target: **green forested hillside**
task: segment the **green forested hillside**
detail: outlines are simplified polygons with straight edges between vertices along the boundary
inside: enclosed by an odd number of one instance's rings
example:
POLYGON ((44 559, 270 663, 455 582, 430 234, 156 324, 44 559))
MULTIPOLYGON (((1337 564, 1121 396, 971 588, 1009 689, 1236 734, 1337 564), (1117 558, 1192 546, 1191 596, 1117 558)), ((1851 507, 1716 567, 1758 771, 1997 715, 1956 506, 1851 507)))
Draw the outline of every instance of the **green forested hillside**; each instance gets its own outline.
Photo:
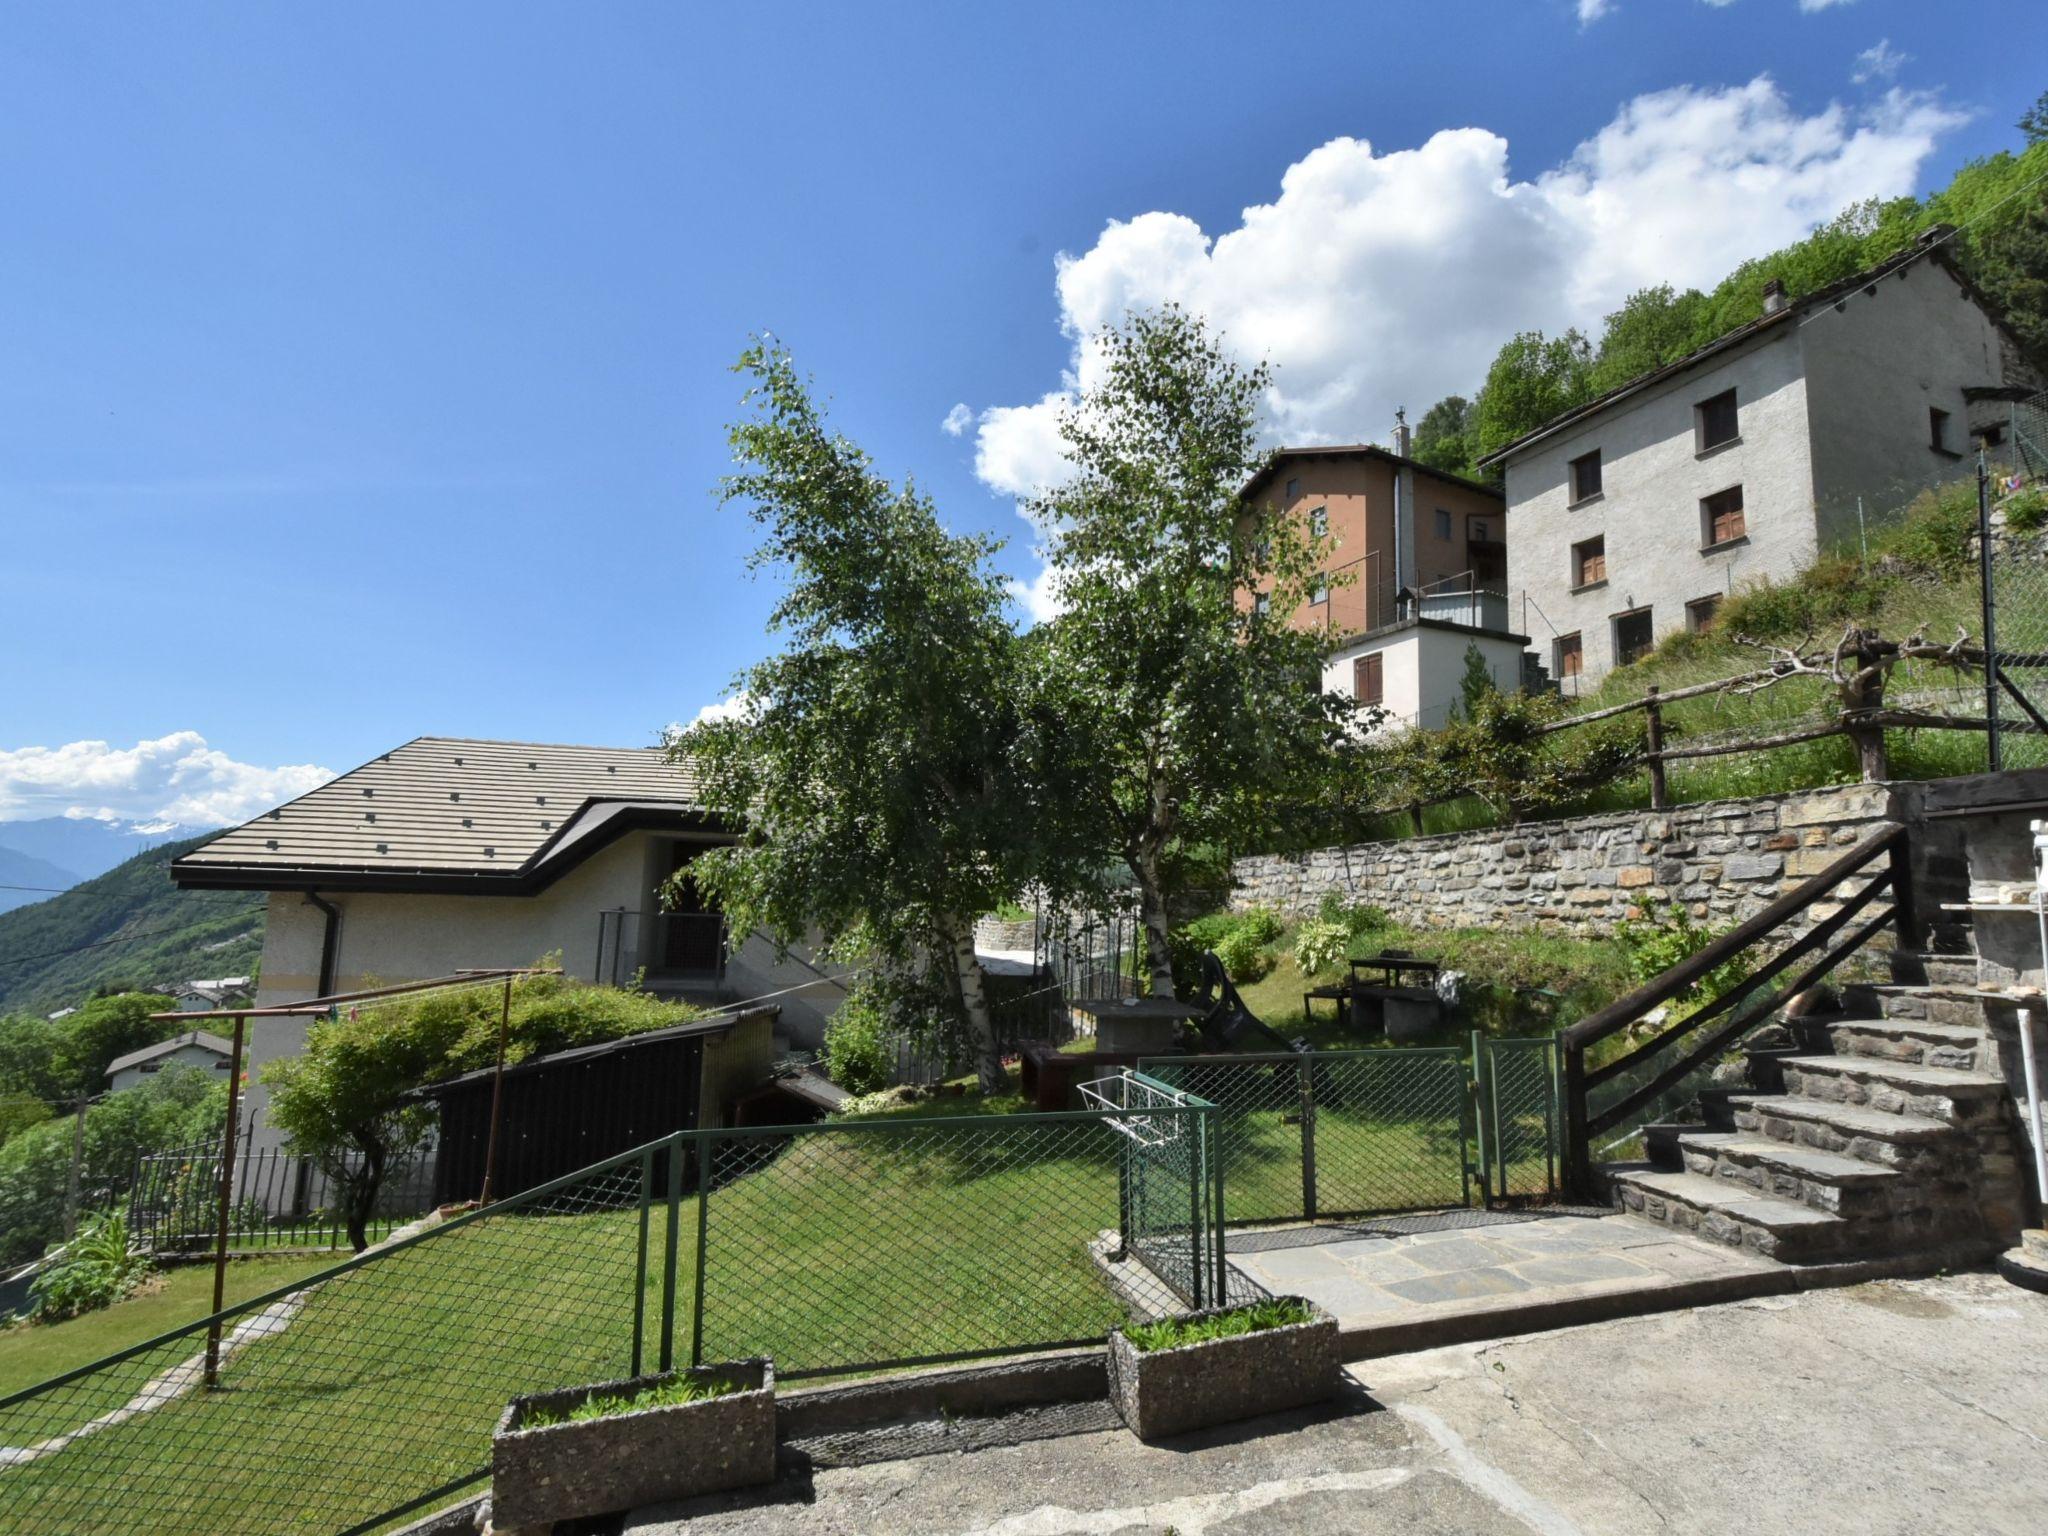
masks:
POLYGON ((58 896, 0 914, 0 1012, 45 1013, 82 1002, 101 984, 119 987, 164 987, 188 979, 253 973, 261 950, 264 902, 261 892, 181 892, 171 885, 169 863, 205 839, 197 838, 158 846, 58 896))

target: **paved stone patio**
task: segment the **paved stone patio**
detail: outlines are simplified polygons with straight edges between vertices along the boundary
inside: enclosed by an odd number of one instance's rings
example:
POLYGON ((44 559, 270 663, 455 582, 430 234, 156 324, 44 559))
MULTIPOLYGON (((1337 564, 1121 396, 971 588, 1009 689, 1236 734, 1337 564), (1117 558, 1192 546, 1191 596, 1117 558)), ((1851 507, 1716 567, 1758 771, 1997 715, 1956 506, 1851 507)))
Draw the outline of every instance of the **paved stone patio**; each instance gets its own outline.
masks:
POLYGON ((1229 1242, 1230 1264, 1243 1278, 1271 1293, 1299 1294, 1321 1305, 1349 1329, 1424 1320, 1439 1314, 1514 1308, 1575 1298, 1653 1291, 1717 1278, 1751 1275, 1776 1267, 1752 1255, 1612 1212, 1580 1210, 1569 1212, 1455 1212, 1357 1223, 1232 1232, 1229 1242))

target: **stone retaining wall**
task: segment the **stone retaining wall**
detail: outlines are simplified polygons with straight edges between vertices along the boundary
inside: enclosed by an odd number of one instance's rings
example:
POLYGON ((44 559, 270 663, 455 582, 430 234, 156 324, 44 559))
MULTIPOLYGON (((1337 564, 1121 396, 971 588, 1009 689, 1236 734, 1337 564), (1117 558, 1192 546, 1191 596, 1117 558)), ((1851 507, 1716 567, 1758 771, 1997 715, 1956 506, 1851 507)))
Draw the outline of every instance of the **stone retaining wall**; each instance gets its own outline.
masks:
POLYGON ((1879 826, 1899 820, 1899 799, 1892 786, 1860 784, 1791 794, 1684 806, 1660 812, 1632 811, 1474 832, 1247 858, 1236 862, 1232 906, 1271 905, 1289 917, 1311 915, 1328 892, 1387 909, 1398 922, 1417 927, 1524 927, 1553 930, 1603 928, 1644 908, 1678 902, 1718 926, 1751 916, 1784 890, 1810 876, 1879 826))

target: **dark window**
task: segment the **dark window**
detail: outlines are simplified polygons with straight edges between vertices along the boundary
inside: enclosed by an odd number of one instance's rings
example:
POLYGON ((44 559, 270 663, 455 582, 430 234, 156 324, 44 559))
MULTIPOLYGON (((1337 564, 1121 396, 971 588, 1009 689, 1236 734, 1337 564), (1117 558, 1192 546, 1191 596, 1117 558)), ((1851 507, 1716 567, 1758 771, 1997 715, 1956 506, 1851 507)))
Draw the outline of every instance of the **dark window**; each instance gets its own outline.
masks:
POLYGON ((1313 536, 1320 538, 1328 534, 1328 510, 1326 506, 1319 506, 1310 513, 1310 523, 1313 536))
POLYGON ((1495 541, 1494 531, 1490 519, 1482 515, 1468 515, 1467 528, 1467 537, 1469 542, 1480 544, 1487 544, 1495 541))
POLYGON ((1739 435, 1736 393, 1732 388, 1698 404, 1696 408, 1698 450, 1704 451, 1735 440, 1739 435))
POLYGON ((1745 536, 1746 528, 1742 487, 1737 485, 1703 499, 1701 503, 1704 541, 1708 547, 1717 546, 1745 536))
POLYGON ((1363 704, 1380 704, 1383 698, 1383 655, 1375 653, 1354 658, 1354 697, 1357 702, 1363 704))
POLYGON ((1648 654, 1652 648, 1652 609, 1644 608, 1617 617, 1614 622, 1615 646, 1619 664, 1627 665, 1648 654))
POLYGON ((1453 536, 1454 525, 1452 515, 1448 510, 1439 508, 1435 510, 1434 518, 1435 538, 1448 542, 1453 536))
POLYGON ((1603 536, 1572 546, 1573 587, 1584 587, 1605 581, 1607 577, 1603 536))
POLYGON ((1950 413, 1938 408, 1929 408, 1930 434, 1930 445, 1935 451, 1946 453, 1953 451, 1948 440, 1948 432, 1950 413))
POLYGON ((1556 653, 1557 671, 1560 678, 1581 676, 1583 669, 1583 653, 1581 635, 1575 632, 1559 637, 1556 643, 1556 653))
POLYGON ((1270 612, 1271 594, 1266 592, 1259 592, 1255 598, 1255 612, 1260 615, 1266 615, 1270 612))
POLYGON ((1600 452, 1596 450, 1570 461, 1570 501, 1576 504, 1590 499, 1602 493, 1602 469, 1600 452))
POLYGON ((1285 493, 1285 500, 1290 503, 1297 498, 1299 491, 1299 478, 1291 478, 1286 482, 1285 493))
POLYGON ((1722 601, 1720 593, 1689 601, 1685 606, 1688 629, 1694 633, 1704 632, 1710 625, 1722 601))

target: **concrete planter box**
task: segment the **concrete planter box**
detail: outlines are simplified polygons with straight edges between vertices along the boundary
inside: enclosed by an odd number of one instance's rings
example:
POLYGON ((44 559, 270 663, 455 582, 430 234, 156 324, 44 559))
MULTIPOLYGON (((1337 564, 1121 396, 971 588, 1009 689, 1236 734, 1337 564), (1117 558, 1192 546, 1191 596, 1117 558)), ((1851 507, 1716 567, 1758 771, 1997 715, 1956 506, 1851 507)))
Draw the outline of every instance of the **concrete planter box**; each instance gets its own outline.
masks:
POLYGON ((777 1436, 772 1362, 755 1359, 520 1397, 509 1404, 493 1439, 492 1525, 501 1533, 548 1527, 555 1521, 589 1517, 649 1504, 768 1482, 775 1477, 777 1436), (627 1411, 588 1421, 522 1428, 534 1410, 571 1409, 594 1397, 626 1398, 638 1390, 692 1377, 720 1377, 742 1381, 744 1389, 700 1402, 627 1411))
MULTIPOLYGON (((1317 1307, 1308 1322, 1149 1352, 1136 1349, 1120 1328, 1108 1340, 1108 1383, 1111 1398, 1132 1433, 1147 1441, 1320 1402, 1332 1395, 1340 1381, 1337 1321, 1317 1307)), ((1188 1315, 1194 1321, 1231 1309, 1214 1309, 1188 1315)))

